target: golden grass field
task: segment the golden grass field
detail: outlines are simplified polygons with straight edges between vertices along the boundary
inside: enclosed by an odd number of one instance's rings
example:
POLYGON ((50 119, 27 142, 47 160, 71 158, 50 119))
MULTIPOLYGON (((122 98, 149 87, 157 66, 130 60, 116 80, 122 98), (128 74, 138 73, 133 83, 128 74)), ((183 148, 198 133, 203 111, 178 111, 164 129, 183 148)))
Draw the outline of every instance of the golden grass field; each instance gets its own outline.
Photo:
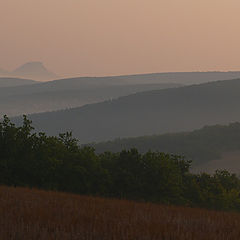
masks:
POLYGON ((180 207, 158 205, 147 203, 139 203, 122 200, 115 200, 81 196, 70 194, 43 191, 39 190, 32 190, 24 188, 13 188, 2 186, 0 188, 0 240, 76 240, 80 239, 87 240, 188 240, 206 240, 210 239, 219 240, 240 240, 240 214, 234 213, 220 212, 180 207))

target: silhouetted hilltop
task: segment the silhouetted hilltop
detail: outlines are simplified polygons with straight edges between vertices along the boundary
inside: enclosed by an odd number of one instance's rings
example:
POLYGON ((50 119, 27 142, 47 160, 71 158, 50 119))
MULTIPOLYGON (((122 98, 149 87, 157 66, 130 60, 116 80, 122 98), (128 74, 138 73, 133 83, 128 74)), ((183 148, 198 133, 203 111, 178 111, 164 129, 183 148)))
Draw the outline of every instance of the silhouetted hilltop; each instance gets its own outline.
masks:
POLYGON ((221 81, 184 87, 144 92, 135 94, 128 96, 95 104, 87 105, 83 107, 60 111, 29 115, 37 129, 45 131, 49 134, 53 135, 58 133, 72 130, 75 136, 79 138, 82 143, 110 140, 120 137, 132 137, 137 136, 159 134, 192 130, 208 125, 223 124, 240 120, 240 79, 235 80, 221 81))
POLYGON ((42 80, 48 80, 57 78, 57 76, 53 73, 46 69, 46 67, 40 62, 28 62, 19 67, 12 72, 11 75, 21 77, 33 79, 42 80))

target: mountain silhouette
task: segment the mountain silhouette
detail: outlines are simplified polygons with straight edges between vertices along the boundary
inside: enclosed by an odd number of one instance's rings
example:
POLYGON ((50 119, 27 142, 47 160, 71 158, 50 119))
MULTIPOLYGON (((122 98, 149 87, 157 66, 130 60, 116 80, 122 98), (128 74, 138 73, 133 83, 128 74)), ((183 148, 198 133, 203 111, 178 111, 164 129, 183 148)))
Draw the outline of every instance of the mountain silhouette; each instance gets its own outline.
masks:
POLYGON ((41 62, 29 62, 22 65, 16 69, 12 72, 11 71, 11 75, 17 77, 28 78, 36 80, 48 80, 57 78, 57 75, 56 75, 48 70, 41 62))

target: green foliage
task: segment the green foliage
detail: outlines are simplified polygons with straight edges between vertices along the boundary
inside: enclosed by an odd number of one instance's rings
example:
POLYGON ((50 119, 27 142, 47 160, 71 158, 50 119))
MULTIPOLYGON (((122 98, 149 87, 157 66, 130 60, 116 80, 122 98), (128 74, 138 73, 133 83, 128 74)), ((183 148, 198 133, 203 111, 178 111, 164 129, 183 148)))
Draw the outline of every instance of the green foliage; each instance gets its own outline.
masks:
POLYGON ((176 204, 228 210, 240 210, 240 180, 237 176, 226 171, 217 171, 213 176, 205 173, 195 175, 189 173, 191 162, 177 155, 149 151, 143 154, 139 153, 137 149, 123 150, 117 153, 109 152, 105 152, 97 155, 92 147, 80 147, 77 140, 72 137, 72 133, 68 133, 60 134, 59 137, 50 137, 43 133, 36 133, 32 132, 33 128, 30 121, 24 115, 22 126, 18 127, 13 124, 5 115, 0 125, 0 184, 35 187, 84 194, 131 199, 143 201, 161 202, 167 204, 176 204))

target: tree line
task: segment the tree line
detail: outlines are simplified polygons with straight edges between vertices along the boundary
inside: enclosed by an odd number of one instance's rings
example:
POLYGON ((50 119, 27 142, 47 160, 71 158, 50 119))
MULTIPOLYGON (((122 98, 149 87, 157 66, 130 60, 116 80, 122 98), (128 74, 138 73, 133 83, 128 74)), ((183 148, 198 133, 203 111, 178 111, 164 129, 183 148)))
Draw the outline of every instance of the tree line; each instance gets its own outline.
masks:
POLYGON ((107 151, 98 155, 93 148, 88 146, 80 146, 77 139, 73 138, 71 133, 67 132, 57 136, 48 136, 44 133, 35 133, 31 121, 24 115, 22 126, 17 126, 11 122, 6 115, 0 123, 0 184, 4 185, 15 186, 35 187, 50 190, 69 192, 80 194, 100 196, 114 198, 121 198, 142 201, 148 201, 167 204, 171 204, 227 210, 240 210, 240 180, 237 176, 226 171, 217 171, 212 175, 204 173, 198 174, 192 174, 188 171, 192 162, 181 156, 159 152, 153 152, 139 153, 138 149, 123 150, 116 153, 107 151))

